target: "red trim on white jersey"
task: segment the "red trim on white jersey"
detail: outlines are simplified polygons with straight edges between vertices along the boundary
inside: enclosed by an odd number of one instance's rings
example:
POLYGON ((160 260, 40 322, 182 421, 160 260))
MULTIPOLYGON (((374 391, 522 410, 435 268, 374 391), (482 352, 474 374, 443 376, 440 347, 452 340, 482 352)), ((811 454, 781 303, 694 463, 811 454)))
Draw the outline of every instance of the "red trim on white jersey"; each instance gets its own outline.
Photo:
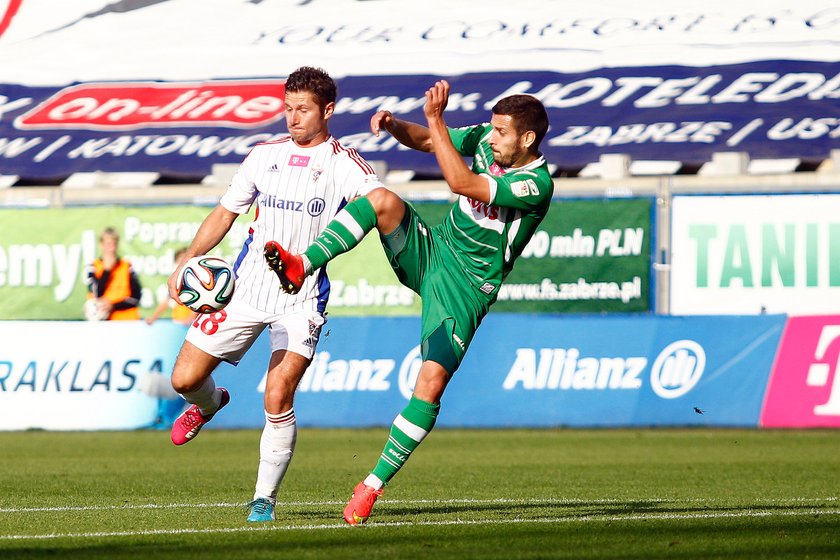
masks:
POLYGON ((349 149, 345 148, 339 143, 337 139, 332 138, 331 142, 333 146, 333 151, 336 155, 341 151, 347 152, 351 160, 357 164, 366 174, 375 174, 374 170, 366 160, 353 148, 349 149))
POLYGON ((364 170, 369 174, 376 174, 373 168, 356 150, 352 148, 348 150, 351 158, 354 161, 364 170))

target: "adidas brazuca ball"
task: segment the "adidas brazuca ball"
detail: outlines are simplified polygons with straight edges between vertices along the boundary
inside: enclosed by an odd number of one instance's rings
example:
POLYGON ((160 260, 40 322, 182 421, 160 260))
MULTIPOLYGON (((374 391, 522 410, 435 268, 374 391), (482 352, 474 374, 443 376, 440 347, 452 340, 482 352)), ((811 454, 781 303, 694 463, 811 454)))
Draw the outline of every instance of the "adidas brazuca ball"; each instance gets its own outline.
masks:
POLYGON ((190 258, 182 268, 178 292, 179 300, 188 308, 199 313, 211 313, 223 309, 231 300, 234 292, 235 280, 232 267, 224 260, 217 257, 203 255, 190 258))

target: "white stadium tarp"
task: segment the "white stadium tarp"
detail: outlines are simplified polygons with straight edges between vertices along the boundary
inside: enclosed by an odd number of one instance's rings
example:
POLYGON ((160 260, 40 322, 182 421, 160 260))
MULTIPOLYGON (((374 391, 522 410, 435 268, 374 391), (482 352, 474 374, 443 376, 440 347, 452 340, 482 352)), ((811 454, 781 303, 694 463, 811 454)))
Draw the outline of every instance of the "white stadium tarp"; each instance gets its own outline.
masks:
POLYGON ((31 85, 50 85, 92 80, 195 80, 284 76, 301 64, 320 65, 335 75, 448 74, 531 70, 580 72, 599 68, 660 65, 704 66, 776 59, 834 62, 840 59, 840 4, 824 0, 771 0, 736 2, 730 0, 672 1, 668 0, 575 2, 556 0, 499 1, 401 0, 193 0, 1 0, 0 10, 18 8, 0 41, 1 81, 31 85))
POLYGON ((495 99, 511 93, 530 93, 543 100, 553 126, 542 147, 551 165, 579 169, 606 153, 625 153, 634 158, 701 164, 720 151, 744 151, 754 158, 796 158, 819 161, 840 145, 840 5, 824 0, 731 2, 725 1, 566 2, 558 0, 455 2, 448 0, 85 0, 0 0, 0 175, 54 178, 81 171, 147 171, 173 175, 204 176, 214 163, 238 163, 254 143, 286 132, 280 121, 285 76, 300 65, 322 66, 338 79, 341 98, 331 130, 346 145, 393 168, 436 173, 435 160, 398 149, 394 141, 371 136, 366 126, 371 112, 385 107, 411 120, 422 120, 423 91, 437 79, 448 78, 454 87, 447 122, 456 125, 485 121, 495 99))

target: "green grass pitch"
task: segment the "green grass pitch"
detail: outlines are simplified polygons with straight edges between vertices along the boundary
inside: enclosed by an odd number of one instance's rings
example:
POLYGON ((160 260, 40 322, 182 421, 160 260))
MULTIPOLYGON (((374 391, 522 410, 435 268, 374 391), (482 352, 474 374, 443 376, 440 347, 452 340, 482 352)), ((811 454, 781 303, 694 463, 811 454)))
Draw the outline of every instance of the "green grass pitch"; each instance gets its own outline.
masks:
POLYGON ((840 431, 678 430, 435 430, 385 491, 367 525, 353 528, 344 525, 340 514, 352 488, 371 468, 387 436, 385 430, 300 430, 295 458, 281 490, 276 523, 248 525, 243 504, 251 499, 258 456, 259 430, 207 430, 181 449, 172 446, 165 431, 77 433, 0 432, 0 558, 149 558, 153 559, 316 558, 454 558, 680 558, 840 558, 840 431))

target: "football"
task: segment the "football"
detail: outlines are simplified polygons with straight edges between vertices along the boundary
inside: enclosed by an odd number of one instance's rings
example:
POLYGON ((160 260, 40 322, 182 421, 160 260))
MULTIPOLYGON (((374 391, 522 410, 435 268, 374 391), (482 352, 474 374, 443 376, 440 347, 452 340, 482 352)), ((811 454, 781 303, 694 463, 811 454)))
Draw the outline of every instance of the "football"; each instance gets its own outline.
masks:
POLYGON ((233 295, 235 286, 235 279, 232 267, 223 259, 211 256, 201 255, 189 259, 184 265, 181 271, 178 293, 179 299, 186 307, 198 313, 211 313, 223 309, 230 301, 233 295))
POLYGON ((83 309, 84 311, 85 319, 89 321, 103 321, 107 319, 110 313, 100 306, 96 299, 89 299, 85 301, 83 309))

